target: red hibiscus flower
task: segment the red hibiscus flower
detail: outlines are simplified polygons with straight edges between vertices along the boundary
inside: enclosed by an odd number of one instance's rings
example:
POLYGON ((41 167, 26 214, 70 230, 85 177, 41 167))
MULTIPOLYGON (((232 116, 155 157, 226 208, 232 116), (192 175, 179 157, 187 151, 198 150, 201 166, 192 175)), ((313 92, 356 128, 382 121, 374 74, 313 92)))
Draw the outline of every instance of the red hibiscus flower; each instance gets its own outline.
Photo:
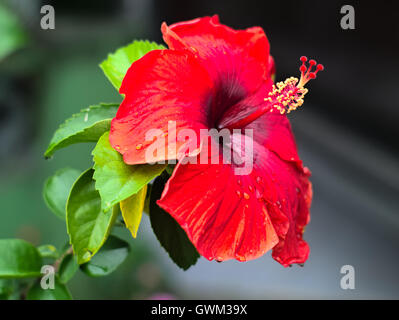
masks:
POLYGON ((201 18, 168 26, 164 23, 161 30, 169 49, 152 51, 131 65, 123 81, 120 91, 125 98, 112 122, 110 136, 111 145, 122 154, 126 164, 147 164, 146 153, 152 142, 146 140, 146 133, 152 129, 159 129, 167 135, 176 136, 180 130, 188 128, 199 134, 202 129, 230 130, 230 143, 224 144, 211 138, 205 145, 203 140, 183 140, 166 146, 166 153, 155 156, 154 160, 179 160, 158 204, 176 219, 202 256, 208 259, 221 261, 232 259, 243 261, 257 258, 273 248, 272 257, 284 266, 307 261, 310 246, 301 237, 310 219, 309 210, 312 198, 312 189, 309 181, 310 171, 303 166, 298 154, 290 124, 285 113, 295 109, 303 103, 303 97, 307 91, 303 86, 323 68, 320 64, 311 72, 316 64, 314 60, 309 60, 310 68, 305 67, 307 59, 302 56, 301 79, 290 78, 274 87, 272 78, 275 69, 273 58, 269 55, 269 41, 260 26, 242 30, 234 30, 220 23, 217 16, 201 18), (252 171, 243 175, 237 175, 235 171, 246 159, 242 148, 249 141, 253 147, 252 160, 252 171), (202 163, 199 157, 210 155, 209 149, 216 149, 219 162, 202 163), (224 162, 223 149, 230 149, 240 161, 224 162), (187 152, 187 145, 195 142, 196 152, 187 152), (176 122, 176 129, 172 129, 167 125, 171 121, 176 122), (246 130, 252 130, 253 135, 248 135, 246 130))

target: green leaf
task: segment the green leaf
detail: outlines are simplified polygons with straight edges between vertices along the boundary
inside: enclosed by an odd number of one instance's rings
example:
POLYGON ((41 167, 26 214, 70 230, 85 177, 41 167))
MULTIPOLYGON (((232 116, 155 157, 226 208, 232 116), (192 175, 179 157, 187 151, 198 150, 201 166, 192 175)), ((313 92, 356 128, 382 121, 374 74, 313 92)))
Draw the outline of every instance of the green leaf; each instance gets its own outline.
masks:
POLYGON ((60 282, 59 278, 55 275, 54 284, 54 289, 43 289, 40 284, 40 282, 36 282, 28 292, 27 295, 27 300, 71 300, 72 297, 68 289, 64 284, 60 282))
POLYGON ((92 277, 105 276, 111 273, 116 270, 119 265, 123 263, 127 256, 130 250, 128 243, 114 236, 110 236, 108 240, 96 255, 91 261, 81 266, 82 271, 88 275, 92 277))
POLYGON ((14 291, 14 285, 13 280, 9 279, 0 279, 0 300, 4 300, 9 299, 12 294, 14 291))
POLYGON ((147 190, 147 186, 144 186, 139 192, 124 200, 120 202, 120 207, 123 218, 126 226, 130 231, 133 237, 136 238, 138 229, 140 224, 144 207, 146 196, 147 190))
POLYGON ((142 57, 150 51, 158 49, 165 49, 165 47, 153 42, 145 41, 139 40, 141 41, 136 41, 124 47, 119 48, 116 52, 108 55, 107 59, 100 64, 100 66, 106 76, 116 89, 119 90, 123 79, 127 71, 132 64, 134 62, 142 57))
POLYGON ((42 245, 37 248, 41 257, 44 258, 52 258, 54 259, 58 258, 59 254, 56 248, 52 245, 42 245))
POLYGON ((48 158, 52 156, 56 150, 66 147, 73 144, 84 142, 96 142, 104 132, 109 131, 112 118, 114 118, 119 106, 118 104, 106 104, 102 103, 98 105, 94 105, 82 110, 68 119, 56 130, 44 155, 48 158))
POLYGON ((171 176, 173 173, 175 166, 176 165, 170 164, 166 167, 166 172, 171 176))
POLYGON ((4 5, 5 4, 0 3, 0 61, 14 51, 24 46, 27 41, 27 37, 25 33, 17 16, 4 5))
POLYGON ((72 254, 68 254, 63 257, 63 258, 60 264, 58 274, 59 272, 59 279, 61 283, 65 284, 74 276, 76 272, 79 268, 79 265, 74 255, 72 254))
POLYGON ((146 185, 166 168, 166 164, 157 164, 151 165, 147 164, 135 165, 128 165, 124 163, 121 155, 111 147, 109 140, 109 132, 106 132, 99 140, 93 152, 94 168, 95 169, 94 178, 96 181, 96 189, 100 192, 103 210, 108 210, 115 205, 140 191, 146 185))
POLYGON ((37 249, 32 245, 24 240, 16 239, 0 239, 0 278, 15 278, 36 277, 41 275, 40 271, 42 266, 42 259, 37 249))
POLYGON ((87 169, 77 180, 74 184, 67 202, 67 228, 71 245, 80 265, 90 260, 95 253, 101 248, 107 238, 117 216, 118 210, 109 210, 104 212, 101 207, 101 199, 99 194, 95 187, 95 183, 93 179, 94 169, 87 169))
POLYGON ((74 169, 68 168, 63 169, 59 170, 52 176, 47 179, 44 185, 43 194, 44 200, 48 207, 55 215, 64 220, 65 220, 66 204, 71 188, 74 182, 81 173, 80 171, 74 169))
POLYGON ((168 253, 171 258, 178 266, 184 270, 186 270, 197 262, 199 255, 196 249, 188 238, 185 232, 171 215, 158 206, 156 203, 160 198, 166 182, 168 178, 165 173, 154 181, 151 192, 150 201, 150 221, 155 234, 160 243, 168 253))

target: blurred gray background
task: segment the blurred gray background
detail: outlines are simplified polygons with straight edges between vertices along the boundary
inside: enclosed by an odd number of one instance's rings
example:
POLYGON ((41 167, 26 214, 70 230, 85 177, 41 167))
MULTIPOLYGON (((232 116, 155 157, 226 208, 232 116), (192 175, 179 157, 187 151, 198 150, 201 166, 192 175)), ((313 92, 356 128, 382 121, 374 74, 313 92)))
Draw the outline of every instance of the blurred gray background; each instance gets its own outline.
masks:
POLYGON ((284 268, 267 255, 255 261, 243 263, 234 262, 212 263, 202 259, 188 271, 183 272, 171 262, 156 240, 145 216, 137 240, 130 239, 127 232, 117 231, 132 244, 132 252, 127 262, 114 274, 106 279, 90 279, 79 275, 73 280, 71 290, 75 298, 87 299, 104 298, 114 299, 147 298, 160 293, 167 293, 178 298, 228 298, 259 299, 269 298, 334 299, 399 299, 399 293, 399 154, 399 105, 398 101, 399 47, 399 3, 394 1, 365 2, 355 1, 237 1, 124 0, 108 1, 0 0, 20 22, 21 41, 19 49, 0 60, 0 202, 2 209, 0 217, 0 238, 19 237, 37 244, 52 243, 62 246, 67 238, 65 224, 51 214, 43 202, 41 192, 43 181, 57 169, 66 166, 84 169, 90 166, 92 145, 78 145, 59 151, 51 161, 45 161, 42 155, 53 132, 65 118, 87 106, 99 102, 119 102, 121 98, 103 75, 98 65, 109 53, 139 37, 161 42, 160 24, 164 21, 170 23, 218 13, 222 22, 235 28, 244 28, 256 25, 262 26, 268 35, 277 68, 276 80, 298 75, 299 56, 304 55, 312 56, 325 65, 326 69, 310 87, 305 106, 290 115, 301 156, 313 172, 314 196, 311 222, 304 235, 312 250, 305 267, 284 268), (356 30, 342 30, 340 26, 340 8, 345 4, 353 4, 356 14, 356 30), (53 4, 56 15, 56 30, 40 30, 40 6, 53 4), (355 269, 355 290, 342 290, 340 286, 340 267, 351 264, 355 269))

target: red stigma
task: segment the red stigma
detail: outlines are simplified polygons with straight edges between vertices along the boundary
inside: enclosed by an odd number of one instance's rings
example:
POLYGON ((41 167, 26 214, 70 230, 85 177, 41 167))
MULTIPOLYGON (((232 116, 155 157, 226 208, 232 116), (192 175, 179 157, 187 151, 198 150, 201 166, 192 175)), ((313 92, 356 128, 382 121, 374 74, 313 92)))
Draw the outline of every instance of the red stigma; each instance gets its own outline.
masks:
POLYGON ((299 60, 303 63, 302 64, 299 69, 301 73, 301 77, 299 82, 298 87, 302 87, 309 81, 316 78, 319 71, 323 71, 325 67, 321 64, 317 64, 317 63, 314 59, 309 60, 309 67, 306 66, 306 61, 307 63, 308 59, 306 56, 302 56, 299 60), (316 66, 315 70, 312 71, 313 67, 316 66))

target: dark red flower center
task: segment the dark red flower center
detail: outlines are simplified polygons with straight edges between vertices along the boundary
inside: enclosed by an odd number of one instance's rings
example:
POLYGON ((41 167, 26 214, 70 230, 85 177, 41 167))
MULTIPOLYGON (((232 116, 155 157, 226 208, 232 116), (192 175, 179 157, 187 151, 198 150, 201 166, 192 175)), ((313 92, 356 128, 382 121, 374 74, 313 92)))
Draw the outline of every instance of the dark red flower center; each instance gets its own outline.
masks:
POLYGON ((208 124, 210 128, 218 128, 224 116, 226 111, 230 109, 231 107, 244 100, 247 95, 245 88, 236 80, 221 79, 215 86, 214 92, 212 93, 212 97, 210 100, 210 109, 212 113, 209 118, 209 122, 208 124))

